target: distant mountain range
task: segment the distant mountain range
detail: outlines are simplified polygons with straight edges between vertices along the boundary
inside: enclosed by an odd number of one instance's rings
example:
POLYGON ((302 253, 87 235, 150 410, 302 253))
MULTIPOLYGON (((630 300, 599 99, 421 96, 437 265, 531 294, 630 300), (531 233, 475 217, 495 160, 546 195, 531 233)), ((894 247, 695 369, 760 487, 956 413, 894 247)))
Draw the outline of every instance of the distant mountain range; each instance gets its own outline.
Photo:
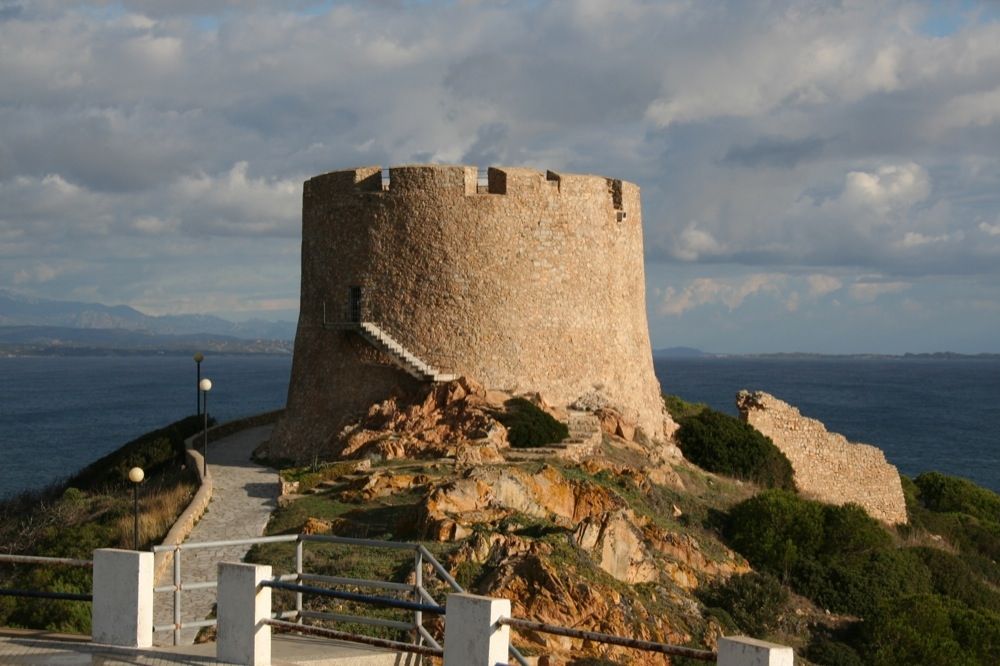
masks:
POLYGON ((48 353, 81 349, 160 350, 178 350, 199 349, 215 351, 290 353, 297 323, 284 321, 273 322, 256 319, 243 322, 232 322, 212 315, 148 315, 128 306, 108 306, 102 304, 32 298, 6 289, 0 289, 0 348, 9 353, 48 353))

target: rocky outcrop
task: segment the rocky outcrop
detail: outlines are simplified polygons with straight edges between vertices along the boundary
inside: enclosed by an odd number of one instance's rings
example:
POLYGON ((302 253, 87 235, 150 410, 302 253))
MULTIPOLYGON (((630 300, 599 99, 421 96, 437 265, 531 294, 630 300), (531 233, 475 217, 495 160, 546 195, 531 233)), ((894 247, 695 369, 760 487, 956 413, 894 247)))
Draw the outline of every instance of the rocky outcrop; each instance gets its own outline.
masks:
MULTIPOLYGON (((641 425, 638 412, 615 403, 600 391, 595 389, 582 395, 570 405, 570 409, 581 411, 592 412, 599 421, 601 430, 609 435, 631 442, 635 441, 647 446, 654 445, 641 425)), ((655 444, 661 457, 675 460, 683 458, 680 450, 673 442, 673 438, 679 426, 664 408, 663 413, 663 439, 655 444)))
POLYGON ((737 405, 742 419, 771 439, 790 461, 794 470, 795 482, 801 493, 827 503, 838 504, 854 503, 860 505, 871 516, 881 521, 892 524, 907 523, 906 507, 899 474, 896 468, 887 462, 882 451, 872 445, 851 443, 842 435, 829 432, 820 421, 802 416, 798 409, 764 392, 741 391, 737 397, 737 405))
POLYGON ((372 405, 361 420, 345 429, 337 438, 330 451, 331 457, 345 459, 368 458, 394 459, 399 458, 427 458, 454 457, 461 462, 474 463, 497 462, 503 460, 500 451, 508 447, 506 428, 492 415, 498 409, 502 409, 504 399, 509 399, 509 395, 486 389, 472 380, 462 378, 449 382, 423 387, 421 392, 409 398, 393 397, 372 405))
POLYGON ((474 537, 476 525, 496 530, 504 520, 519 516, 552 522, 556 526, 572 531, 571 542, 591 556, 598 567, 618 580, 630 584, 668 580, 684 590, 698 587, 698 575, 725 576, 748 570, 741 559, 731 556, 721 564, 713 562, 701 552, 700 545, 693 537, 681 537, 659 527, 643 516, 638 516, 619 495, 598 484, 580 480, 570 480, 554 467, 546 466, 534 474, 512 467, 473 468, 461 478, 432 487, 420 507, 418 525, 425 537, 443 541, 474 537))

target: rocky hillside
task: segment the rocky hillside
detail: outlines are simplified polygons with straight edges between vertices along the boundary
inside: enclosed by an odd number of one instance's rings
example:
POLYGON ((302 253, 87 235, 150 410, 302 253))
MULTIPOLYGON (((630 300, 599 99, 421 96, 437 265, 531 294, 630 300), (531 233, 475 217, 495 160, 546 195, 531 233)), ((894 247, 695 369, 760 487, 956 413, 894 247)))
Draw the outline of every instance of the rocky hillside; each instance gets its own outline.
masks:
MULTIPOLYGON (((289 491, 269 526, 269 533, 311 532, 424 542, 469 591, 511 599, 516 617, 682 645, 713 648, 719 635, 745 633, 792 645, 816 664, 925 663, 919 645, 908 662, 893 661, 900 653, 884 653, 883 636, 858 633, 859 625, 891 634, 902 611, 891 604, 935 594, 934 576, 960 567, 970 585, 982 584, 988 590, 954 614, 956 627, 986 626, 985 647, 967 663, 990 663, 1000 648, 1000 618, 991 611, 999 575, 995 561, 977 551, 961 564, 963 527, 950 523, 931 531, 933 509, 922 508, 914 490, 907 499, 926 517, 898 529, 876 522, 854 506, 829 506, 704 470, 684 461, 673 444, 637 438, 627 419, 600 402, 562 413, 549 407, 541 396, 509 396, 463 379, 410 396, 398 396, 379 404, 328 444, 331 463, 288 472, 289 491), (527 411, 536 424, 550 417, 572 426, 562 441, 530 442, 511 423, 525 423, 527 411)), ((665 657, 543 634, 514 632, 514 644, 552 664, 676 664, 665 657)), ((377 560, 354 561, 332 550, 310 556, 309 569, 404 581, 406 566, 377 560)), ((250 557, 288 571, 292 556, 287 545, 256 548, 250 557)), ((701 409, 674 399, 681 426, 701 409)), ((996 526, 980 529, 969 551, 984 547, 996 526)))

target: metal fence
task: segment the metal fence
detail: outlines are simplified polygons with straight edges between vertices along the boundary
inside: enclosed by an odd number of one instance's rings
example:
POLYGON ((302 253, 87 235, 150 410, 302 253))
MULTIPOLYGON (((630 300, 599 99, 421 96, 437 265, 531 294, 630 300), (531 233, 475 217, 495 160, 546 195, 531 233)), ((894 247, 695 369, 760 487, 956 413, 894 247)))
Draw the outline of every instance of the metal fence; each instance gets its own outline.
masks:
MULTIPOLYGON (((154 553, 173 553, 173 578, 170 584, 153 588, 155 593, 173 593, 173 624, 153 626, 156 632, 172 631, 174 644, 179 644, 182 629, 216 626, 216 619, 182 622, 183 591, 217 588, 217 580, 183 581, 182 553, 202 549, 218 549, 230 546, 291 543, 295 544, 293 572, 277 576, 269 586, 292 594, 294 608, 272 613, 272 625, 283 628, 296 627, 297 631, 342 637, 359 635, 302 624, 306 620, 328 621, 350 625, 355 624, 407 632, 412 636, 412 643, 388 642, 436 651, 442 649, 440 641, 424 624, 424 614, 444 609, 434 596, 450 592, 466 592, 425 546, 421 544, 321 535, 300 534, 272 536, 241 540, 205 542, 155 546, 154 553), (342 546, 357 554, 361 548, 367 560, 386 556, 386 550, 397 554, 389 564, 395 564, 396 576, 407 582, 332 575, 305 571, 306 544, 314 544, 317 548, 342 546), (345 612, 307 609, 304 603, 305 594, 315 594, 352 603, 345 612), (386 607, 391 605, 408 613, 407 619, 376 617, 355 612, 355 606, 378 605, 386 607), (394 596, 332 590, 330 587, 375 591, 394 596), (329 587, 306 586, 307 582, 329 587)), ((511 657, 522 666, 527 666, 527 660, 511 646, 511 657)), ((381 638, 359 637, 370 643, 369 639, 384 642, 381 638)))
MULTIPOLYGON (((94 563, 90 560, 39 556, 0 554, 0 563, 57 566, 63 566, 85 568, 92 568, 94 563)), ((57 592, 41 590, 35 590, 4 588, 0 588, 0 596, 62 600, 91 602, 93 598, 92 594, 57 592)))
POLYGON ((498 622, 511 628, 581 639, 589 642, 602 643, 644 651, 653 652, 703 661, 713 662, 717 661, 717 653, 710 651, 649 641, 590 631, 558 626, 529 620, 510 618, 501 618, 498 622))

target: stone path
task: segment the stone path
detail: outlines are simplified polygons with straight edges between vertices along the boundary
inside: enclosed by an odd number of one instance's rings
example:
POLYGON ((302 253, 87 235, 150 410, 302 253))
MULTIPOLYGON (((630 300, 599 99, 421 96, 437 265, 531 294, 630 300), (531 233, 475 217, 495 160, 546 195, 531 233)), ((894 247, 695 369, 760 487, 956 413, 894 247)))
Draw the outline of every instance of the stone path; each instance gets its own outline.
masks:
MULTIPOLYGON (((209 444, 208 467, 214 486, 212 499, 205 514, 195 527, 185 543, 246 539, 261 536, 275 507, 280 488, 279 476, 276 471, 251 462, 252 450, 269 438, 272 425, 242 431, 209 444)), ((216 580, 218 563, 222 561, 236 562, 242 561, 250 546, 231 546, 222 548, 211 548, 181 551, 181 568, 182 584, 216 580)), ((212 611, 216 598, 216 589, 183 591, 181 605, 183 622, 205 619, 212 611)), ((154 625, 173 624, 173 593, 156 593, 154 603, 154 625)), ((199 630, 195 628, 181 631, 181 645, 191 645, 199 630)), ((158 645, 173 644, 172 632, 156 632, 154 642, 158 645)), ((168 568, 157 585, 164 586, 172 583, 172 569, 168 568)))

